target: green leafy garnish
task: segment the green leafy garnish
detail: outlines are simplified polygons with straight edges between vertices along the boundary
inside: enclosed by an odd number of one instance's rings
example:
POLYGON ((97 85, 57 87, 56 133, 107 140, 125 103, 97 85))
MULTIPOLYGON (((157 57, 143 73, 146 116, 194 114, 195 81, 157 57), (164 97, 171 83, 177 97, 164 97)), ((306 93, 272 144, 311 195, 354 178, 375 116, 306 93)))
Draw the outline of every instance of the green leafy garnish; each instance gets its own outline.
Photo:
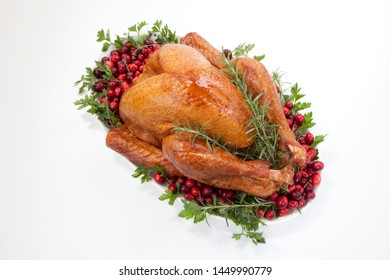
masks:
POLYGON ((165 190, 164 194, 162 194, 159 198, 159 200, 164 201, 164 200, 168 200, 168 204, 171 205, 173 205, 174 204, 176 200, 179 195, 174 193, 173 192, 172 190, 168 189, 169 190, 165 190))
POLYGON ((87 87, 87 90, 91 90, 93 84, 96 80, 96 79, 93 74, 93 70, 89 67, 86 67, 86 74, 81 76, 81 78, 77 81, 74 84, 74 86, 81 84, 80 88, 79 89, 79 94, 82 93, 87 87))
POLYGON ((319 143, 323 142, 325 138, 328 135, 326 134, 324 135, 316 135, 313 142, 310 146, 311 148, 315 148, 319 143))
POLYGON ((172 32, 167 25, 164 25, 164 27, 162 27, 162 22, 161 20, 157 20, 152 27, 152 33, 154 32, 157 37, 156 37, 155 41, 160 44, 173 43, 178 43, 178 39, 176 35, 176 31, 172 32))
POLYGON ((255 44, 251 44, 241 43, 233 50, 233 54, 235 57, 244 56, 248 56, 248 54, 255 46, 255 44))
POLYGON ((166 173, 163 167, 156 165, 152 168, 145 166, 141 165, 136 168, 132 177, 136 178, 141 177, 141 183, 145 183, 150 181, 152 179, 152 175, 155 173, 160 173, 167 181, 168 179, 166 173))
POLYGON ((256 245, 265 243, 265 239, 262 232, 250 231, 242 231, 244 232, 240 233, 233 234, 232 239, 239 240, 242 238, 240 237, 245 237, 251 239, 254 244, 256 245))

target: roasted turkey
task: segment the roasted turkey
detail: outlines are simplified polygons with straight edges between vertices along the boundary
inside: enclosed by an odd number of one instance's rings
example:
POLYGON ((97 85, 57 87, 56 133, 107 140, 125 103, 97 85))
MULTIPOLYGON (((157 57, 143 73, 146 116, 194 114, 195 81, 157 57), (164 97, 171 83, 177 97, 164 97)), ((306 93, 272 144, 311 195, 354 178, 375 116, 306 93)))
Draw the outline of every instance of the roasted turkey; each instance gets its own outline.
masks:
POLYGON ((207 135, 220 137, 221 142, 232 148, 248 148, 253 142, 250 134, 246 134, 248 121, 253 115, 246 105, 242 94, 221 69, 220 59, 222 54, 196 33, 190 33, 181 39, 181 44, 165 44, 149 58, 142 73, 132 87, 125 92, 120 101, 119 112, 124 124, 109 131, 106 140, 107 145, 133 162, 151 167, 160 164, 171 176, 186 176, 206 184, 226 189, 232 189, 258 196, 265 197, 278 190, 282 185, 291 183, 293 174, 292 167, 304 165, 307 161, 306 151, 295 139, 294 135, 287 123, 273 82, 264 66, 258 61, 248 58, 239 58, 233 61, 238 71, 245 74, 245 80, 249 89, 254 95, 261 94, 260 103, 269 104, 268 121, 279 124, 278 131, 280 138, 279 149, 291 152, 283 159, 287 166, 280 170, 272 170, 270 162, 258 160, 245 161, 218 147, 210 148, 204 140, 198 138, 191 142, 191 136, 184 133, 175 133, 172 128, 176 125, 197 124, 203 127, 207 135))

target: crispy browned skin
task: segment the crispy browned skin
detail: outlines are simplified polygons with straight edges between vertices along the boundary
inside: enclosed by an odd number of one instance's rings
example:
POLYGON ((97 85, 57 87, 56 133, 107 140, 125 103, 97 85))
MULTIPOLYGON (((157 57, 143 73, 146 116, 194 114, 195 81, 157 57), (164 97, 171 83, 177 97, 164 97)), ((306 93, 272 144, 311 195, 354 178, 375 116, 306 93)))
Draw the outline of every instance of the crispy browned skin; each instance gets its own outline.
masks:
MULTIPOLYGON (((249 57, 242 57, 231 61, 234 63, 239 74, 243 75, 245 72, 245 81, 248 87, 248 89, 255 97, 259 94, 263 94, 262 95, 258 103, 262 105, 269 104, 270 109, 267 114, 267 120, 274 124, 278 124, 278 132, 280 136, 280 149, 285 151, 289 150, 293 155, 292 164, 298 166, 302 166, 307 163, 309 159, 305 149, 295 140, 295 136, 288 124, 284 115, 282 107, 273 81, 263 64, 249 57)), ((189 33, 181 39, 181 43, 185 44, 197 49, 199 51, 215 66, 220 69, 226 66, 220 62, 221 52, 216 49, 202 37, 196 33, 189 33)))
POLYGON ((151 145, 141 140, 136 137, 129 131, 125 125, 121 125, 121 126, 111 129, 107 135, 106 140, 106 144, 111 148, 131 161, 137 164, 141 164, 152 168, 157 165, 162 166, 166 171, 168 173, 173 176, 183 176, 172 163, 163 155, 162 150, 151 145))
POLYGON ((246 105, 241 93, 229 80, 224 73, 212 65, 206 58, 193 48, 185 45, 165 45, 151 57, 145 65, 143 72, 136 84, 124 93, 120 103, 120 114, 126 127, 110 130, 107 139, 107 145, 125 156, 132 161, 150 166, 157 164, 162 165, 172 176, 179 173, 217 187, 237 190, 260 196, 266 196, 279 189, 283 183, 291 183, 293 173, 289 167, 282 170, 269 170, 269 163, 260 161, 245 162, 218 148, 211 152, 204 141, 197 140, 193 148, 187 134, 186 138, 175 138, 172 131, 174 124, 186 125, 186 117, 190 124, 196 123, 202 126, 209 135, 222 136, 222 141, 231 147, 243 148, 252 145, 251 135, 244 133, 248 130, 247 121, 253 117, 246 105), (174 169, 170 168, 171 163, 174 169))
POLYGON ((278 190, 281 185, 292 183, 293 173, 289 167, 282 170, 269 170, 270 162, 262 161, 244 161, 235 157, 230 153, 216 147, 211 150, 206 145, 204 140, 196 140, 194 144, 190 142, 186 136, 170 135, 163 139, 162 147, 164 155, 186 176, 193 178, 206 184, 228 189, 232 189, 242 191, 259 196, 267 196, 278 190))

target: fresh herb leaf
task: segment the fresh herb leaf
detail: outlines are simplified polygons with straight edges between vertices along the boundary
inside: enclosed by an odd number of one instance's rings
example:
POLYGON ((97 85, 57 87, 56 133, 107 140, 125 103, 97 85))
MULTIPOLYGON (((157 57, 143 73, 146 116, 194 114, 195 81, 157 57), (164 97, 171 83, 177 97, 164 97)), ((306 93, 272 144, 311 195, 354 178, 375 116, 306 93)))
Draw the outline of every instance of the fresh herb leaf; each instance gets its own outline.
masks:
POLYGON ((325 138, 328 135, 326 134, 324 135, 316 135, 313 142, 310 146, 312 148, 316 147, 319 143, 323 142, 325 138))
POLYGON ((148 167, 144 166, 138 166, 135 170, 133 175, 131 176, 135 178, 141 177, 141 182, 142 184, 148 182, 152 179, 152 176, 153 170, 148 167))
POLYGON ((178 39, 176 35, 176 31, 171 31, 167 24, 163 28, 162 26, 162 22, 161 20, 157 20, 152 27, 152 32, 150 32, 150 36, 153 33, 155 33, 156 39, 155 38, 156 43, 162 44, 171 43, 178 43, 178 39))
POLYGON ((178 216, 184 218, 188 220, 193 218, 194 223, 197 223, 204 220, 206 217, 206 212, 194 201, 188 201, 183 199, 182 201, 183 205, 183 209, 179 214, 178 216))
POLYGON ((80 88, 79 89, 79 94, 82 93, 86 87, 88 91, 89 90, 91 89, 93 84, 96 80, 96 79, 93 74, 93 70, 89 67, 86 67, 86 74, 81 76, 81 78, 73 84, 76 86, 80 84, 81 84, 80 88))
POLYGON ((164 200, 168 200, 168 204, 171 205, 173 205, 178 196, 178 194, 173 193, 172 190, 168 189, 159 197, 159 200, 164 201, 164 200))
POLYGON ((316 123, 313 122, 313 116, 312 112, 309 112, 304 114, 304 123, 298 128, 301 130, 306 130, 314 126, 316 123))
POLYGON ((235 57, 244 56, 248 56, 248 54, 255 46, 255 44, 251 44, 241 43, 233 50, 233 54, 235 57))
POLYGON ((242 238, 240 237, 245 237, 251 239, 254 244, 257 245, 260 243, 264 244, 265 242, 265 240, 261 232, 249 231, 242 231, 244 232, 240 233, 233 234, 232 239, 239 240, 242 238))
POLYGON ((255 60, 260 61, 264 59, 265 58, 265 54, 258 56, 255 55, 254 58, 255 60))

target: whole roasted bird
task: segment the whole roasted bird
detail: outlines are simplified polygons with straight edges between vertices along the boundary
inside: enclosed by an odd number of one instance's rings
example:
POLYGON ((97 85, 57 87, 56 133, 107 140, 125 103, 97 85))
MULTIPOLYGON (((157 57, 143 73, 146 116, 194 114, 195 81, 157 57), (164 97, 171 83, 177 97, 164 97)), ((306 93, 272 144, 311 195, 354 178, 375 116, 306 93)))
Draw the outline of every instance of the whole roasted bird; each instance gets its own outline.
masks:
POLYGON ((251 58, 238 58, 232 62, 240 73, 244 74, 248 89, 255 95, 261 94, 260 104, 270 104, 267 116, 268 121, 277 125, 280 138, 279 149, 291 152, 284 160, 287 166, 280 170, 272 170, 270 162, 259 160, 245 161, 218 147, 210 149, 205 141, 199 138, 191 142, 189 135, 173 132, 173 126, 195 123, 203 127, 207 134, 221 136, 221 141, 229 147, 236 148, 244 148, 253 145, 252 134, 246 134, 248 121, 253 117, 244 100, 242 94, 221 69, 225 66, 219 61, 222 54, 196 33, 190 33, 181 39, 181 44, 165 44, 147 60, 142 73, 132 87, 127 90, 121 98, 119 110, 124 125, 110 130, 106 140, 107 145, 133 162, 151 167, 161 165, 171 176, 185 176, 216 187, 241 191, 258 196, 265 197, 277 191, 282 185, 291 183, 293 174, 292 167, 304 165, 307 161, 306 151, 297 141, 286 120, 273 82, 267 71, 261 63, 251 58))

